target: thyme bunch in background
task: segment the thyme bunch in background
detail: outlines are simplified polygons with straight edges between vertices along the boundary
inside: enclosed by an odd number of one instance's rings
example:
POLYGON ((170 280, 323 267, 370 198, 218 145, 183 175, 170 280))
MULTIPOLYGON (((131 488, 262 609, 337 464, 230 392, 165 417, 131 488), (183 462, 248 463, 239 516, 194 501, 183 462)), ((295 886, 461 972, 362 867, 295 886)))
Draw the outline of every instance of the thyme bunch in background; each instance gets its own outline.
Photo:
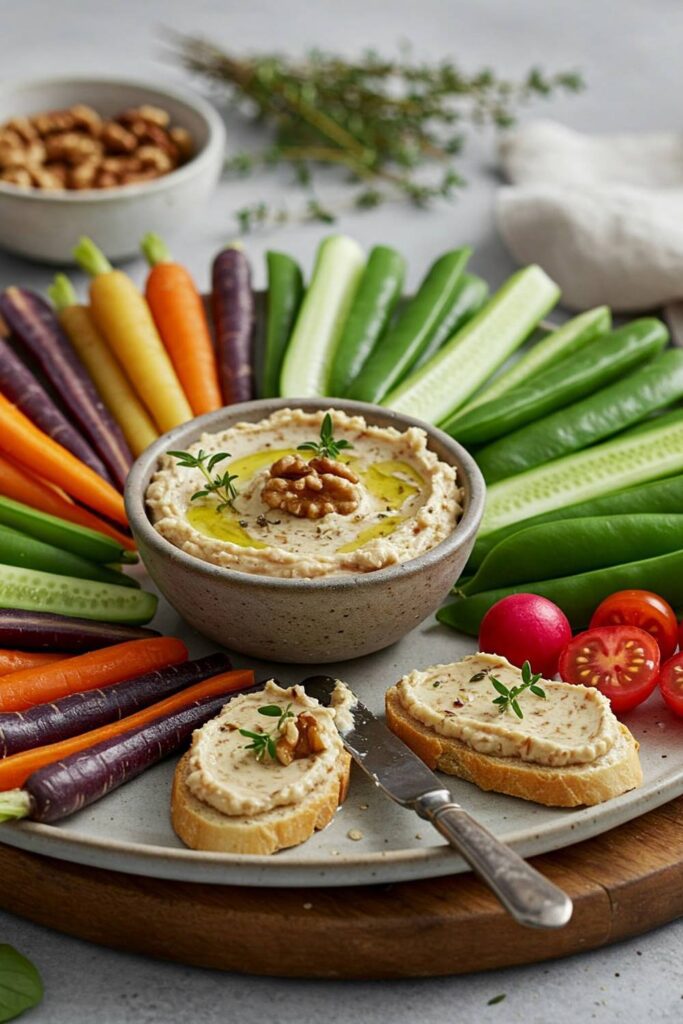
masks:
MULTIPOLYGON (((273 167, 286 163, 293 166, 297 183, 309 191, 306 218, 330 222, 335 213, 319 202, 314 191, 314 177, 322 166, 341 167, 353 189, 350 202, 358 209, 370 209, 389 199, 404 198, 422 207, 439 197, 451 197, 464 183, 455 166, 466 141, 466 127, 490 125, 505 129, 514 123, 518 108, 533 99, 549 97, 559 91, 577 92, 583 86, 580 75, 573 71, 547 75, 536 67, 517 83, 500 78, 491 68, 468 74, 452 60, 417 62, 405 47, 395 58, 387 58, 369 49, 356 60, 314 49, 301 59, 276 54, 236 55, 198 37, 173 36, 175 52, 183 65, 221 88, 241 113, 272 131, 272 142, 259 152, 233 154, 229 168, 244 176, 261 167, 273 167)), ((238 212, 241 229, 288 219, 286 211, 275 210, 263 199, 238 212)))

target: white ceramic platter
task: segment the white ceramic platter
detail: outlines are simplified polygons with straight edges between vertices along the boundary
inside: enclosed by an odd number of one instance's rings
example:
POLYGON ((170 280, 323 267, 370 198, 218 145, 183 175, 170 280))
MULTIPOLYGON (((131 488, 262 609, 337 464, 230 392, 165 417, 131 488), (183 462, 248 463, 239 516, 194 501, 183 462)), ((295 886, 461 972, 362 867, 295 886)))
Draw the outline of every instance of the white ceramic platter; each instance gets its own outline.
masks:
MULTIPOLYGON (((0 839, 9 845, 82 864, 153 877, 204 883, 269 886, 333 886, 384 883, 440 876, 467 870, 464 863, 428 824, 390 802, 354 766, 349 797, 331 825, 303 845, 270 857, 227 856, 187 850, 174 835, 169 822, 169 794, 174 761, 163 763, 96 804, 54 826, 29 823, 0 825, 0 839)), ((598 807, 575 810, 549 809, 517 799, 481 792, 470 784, 444 777, 454 796, 496 834, 525 856, 548 852, 594 836, 642 814, 683 793, 683 721, 673 718, 656 694, 626 721, 640 742, 645 781, 642 788, 598 807)), ((410 669, 456 660, 475 649, 474 642, 430 620, 390 649, 352 662, 320 669, 344 679, 374 711, 382 712, 384 690, 410 669)), ((188 630, 173 610, 163 600, 154 625, 165 633, 183 636, 195 658, 211 649, 205 640, 188 630)), ((264 663, 255 665, 259 680, 274 675, 288 685, 316 672, 315 666, 276 666, 264 663)), ((236 665, 246 664, 246 659, 235 658, 236 665)))

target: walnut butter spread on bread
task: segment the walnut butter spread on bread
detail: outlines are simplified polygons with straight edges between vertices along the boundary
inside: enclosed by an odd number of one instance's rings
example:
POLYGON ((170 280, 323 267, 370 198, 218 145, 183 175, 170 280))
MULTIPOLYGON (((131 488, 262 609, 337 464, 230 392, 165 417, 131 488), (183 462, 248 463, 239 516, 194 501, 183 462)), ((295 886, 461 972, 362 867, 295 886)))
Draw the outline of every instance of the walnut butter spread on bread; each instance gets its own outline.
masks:
MULTIPOLYGON (((190 750, 179 762, 174 779, 171 808, 172 824, 179 837, 191 848, 245 854, 267 854, 301 843, 329 823, 347 793, 350 765, 349 755, 345 752, 335 722, 335 707, 324 708, 299 686, 284 689, 271 680, 258 692, 234 696, 214 719, 195 732, 190 750)), ((346 688, 340 682, 334 697, 342 710, 346 688)))
POLYGON ((502 657, 479 653, 452 664, 435 666, 405 675, 386 695, 387 725, 431 767, 474 783, 484 790, 492 790, 551 806, 566 807, 597 804, 641 785, 642 772, 638 756, 638 745, 627 728, 616 719, 606 698, 595 688, 546 680, 538 680, 544 698, 526 689, 517 702, 522 718, 511 707, 493 703, 500 693, 492 684, 492 676, 508 691, 522 684, 522 672, 502 657))

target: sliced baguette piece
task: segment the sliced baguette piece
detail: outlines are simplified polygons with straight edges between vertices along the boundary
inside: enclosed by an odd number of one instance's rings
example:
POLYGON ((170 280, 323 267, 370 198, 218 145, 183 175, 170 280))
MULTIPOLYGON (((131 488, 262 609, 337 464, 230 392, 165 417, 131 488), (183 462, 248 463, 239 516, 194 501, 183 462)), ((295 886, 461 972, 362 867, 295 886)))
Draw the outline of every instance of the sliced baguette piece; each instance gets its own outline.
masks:
POLYGON ((642 785, 642 771, 638 755, 638 744, 627 728, 619 722, 619 739, 609 751, 592 762, 561 767, 549 767, 524 761, 520 758, 482 754, 469 747, 459 739, 440 735, 408 714, 400 700, 398 690, 394 685, 386 694, 386 717, 389 728, 405 742, 429 767, 473 783, 483 790, 499 792, 548 806, 571 807, 598 804, 642 785))
POLYGON ((185 754, 177 765, 172 789, 171 808, 172 826, 179 837, 188 847, 209 851, 239 854, 268 855, 282 849, 303 843, 332 820, 338 807, 345 799, 348 789, 351 757, 343 750, 334 769, 328 773, 323 784, 311 791, 299 802, 293 805, 279 806, 263 813, 250 816, 227 816, 200 800, 189 790, 186 781, 189 769, 190 753, 185 754))

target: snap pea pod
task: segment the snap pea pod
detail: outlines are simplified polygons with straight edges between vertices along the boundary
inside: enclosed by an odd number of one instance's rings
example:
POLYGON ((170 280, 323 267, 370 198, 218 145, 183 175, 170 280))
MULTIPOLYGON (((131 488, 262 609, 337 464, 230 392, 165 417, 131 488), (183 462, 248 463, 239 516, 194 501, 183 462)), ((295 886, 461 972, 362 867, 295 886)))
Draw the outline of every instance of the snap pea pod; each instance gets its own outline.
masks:
POLYGON ((85 559, 73 553, 35 539, 9 527, 0 525, 0 564, 18 566, 50 573, 130 587, 139 587, 136 580, 118 571, 85 559))
POLYGON ((664 324, 655 318, 642 318, 588 344, 583 350, 557 362, 523 384, 506 391, 504 401, 496 397, 466 411, 459 411, 443 424, 443 428, 464 444, 484 444, 579 400, 619 378, 662 351, 668 339, 668 332, 664 324))
POLYGON ((488 554, 476 574, 458 588, 458 592, 467 596, 496 588, 578 574, 606 567, 663 555, 683 548, 683 514, 647 514, 590 517, 538 524, 521 530, 497 544, 488 554))
POLYGON ((458 412, 458 417, 462 417, 471 410, 494 400, 533 379, 551 366, 581 351, 591 342, 607 333, 611 326, 611 313, 607 306, 600 306, 582 313, 547 333, 535 343, 508 369, 501 373, 458 412))
POLYGON ((515 273, 465 326, 459 330, 425 366, 410 375, 383 399, 382 404, 397 411, 433 423, 442 423, 469 399, 525 340, 559 298, 559 289, 540 267, 531 265, 515 273))
POLYGON ((676 513, 683 511, 683 473, 606 494, 601 497, 560 508, 528 518, 521 518, 507 526, 477 538, 474 548, 466 567, 468 573, 476 571, 483 562, 488 553, 506 538, 535 525, 565 520, 596 516, 637 514, 676 513))
POLYGON ((453 296, 471 252, 470 248, 461 248, 444 254, 430 268, 417 293, 404 309, 394 325, 389 329, 370 355, 361 372, 348 391, 348 398, 377 403, 405 376, 420 357, 452 304, 453 296))
POLYGON ((405 274, 405 260, 396 250, 379 244, 372 249, 339 342, 334 353, 326 390, 327 395, 344 396, 349 388, 359 375, 363 366, 380 339, 400 298, 405 274))
POLYGON ((624 589, 647 589, 661 596, 675 608, 683 608, 683 549, 656 557, 551 580, 529 582, 510 587, 500 588, 460 599, 440 609, 436 616, 439 621, 463 633, 476 636, 483 616, 494 603, 511 594, 523 592, 541 595, 558 605, 564 612, 574 630, 586 628, 598 604, 611 594, 624 589))
POLYGON ((609 440, 498 482, 488 488, 484 515, 480 528, 481 537, 520 520, 604 495, 616 490, 683 472, 683 419, 609 440))
POLYGON ((477 462, 487 482, 495 482, 583 449, 614 435, 641 421, 651 412, 668 406, 683 396, 683 350, 670 349, 647 365, 581 401, 534 422, 490 444, 477 453, 477 462))
POLYGON ((464 326, 484 305, 489 295, 489 286, 482 278, 470 273, 464 273, 453 294, 451 307, 437 328, 424 351, 409 372, 414 372, 427 363, 460 328, 464 326))
POLYGON ((139 557, 134 553, 126 551, 112 538, 95 530, 73 523, 2 496, 0 500, 0 523, 39 540, 94 562, 102 563, 137 562, 139 557))
POLYGON ((286 254, 278 251, 269 251, 266 255, 268 284, 264 358, 260 384, 260 397, 277 397, 279 393, 280 376, 284 355, 302 299, 304 288, 302 271, 296 261, 286 254))

